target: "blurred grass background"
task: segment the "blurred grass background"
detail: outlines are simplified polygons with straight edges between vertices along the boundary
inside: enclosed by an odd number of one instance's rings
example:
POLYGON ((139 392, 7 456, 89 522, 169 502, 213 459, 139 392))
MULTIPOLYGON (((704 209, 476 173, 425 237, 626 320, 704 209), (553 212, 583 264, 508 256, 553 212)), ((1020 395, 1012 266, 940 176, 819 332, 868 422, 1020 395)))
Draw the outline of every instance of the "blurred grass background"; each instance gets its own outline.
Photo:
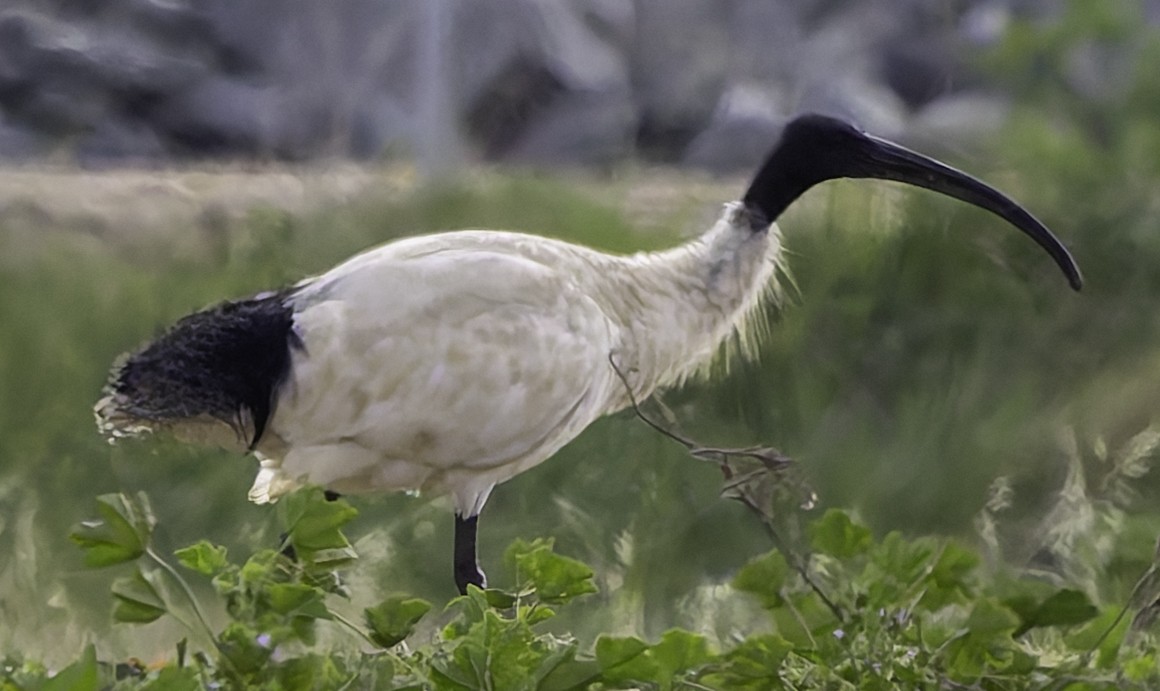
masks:
MULTIPOLYGON (((953 162, 1014 195, 1066 241, 1086 274, 1085 290, 1074 295, 1045 255, 1003 222, 955 202, 883 183, 833 183, 811 192, 781 220, 795 283, 756 362, 665 396, 686 432, 703 442, 725 445, 772 444, 795 459, 824 506, 852 507, 875 529, 976 537, 976 518, 997 478, 1008 478, 1015 502, 1004 514, 1001 557, 1016 564, 1034 563, 1048 513, 1078 460, 1097 491, 1114 451, 1156 422, 1160 401, 1160 81, 1154 75, 1160 41, 1129 18, 1092 20, 1081 2, 1062 26, 1020 28, 986 60, 1026 95, 993 143, 953 162), (1054 59, 1076 41, 1132 41, 1140 70, 1120 93, 1097 108, 1034 68, 1028 52, 1054 59)), ((699 232, 744 185, 627 168, 602 178, 557 178, 484 171, 441 186, 419 187, 390 171, 363 171, 359 191, 309 205, 278 204, 277 195, 239 213, 153 215, 132 238, 105 224, 66 223, 51 214, 52 195, 0 212, 0 551, 0 649, 69 657, 84 639, 98 638, 112 653, 168 650, 181 632, 108 627, 108 574, 86 571, 66 537, 70 525, 89 516, 95 494, 146 489, 159 513, 161 547, 171 549, 205 538, 245 553, 276 542, 273 512, 245 502, 256 464, 251 459, 154 440, 109 446, 96 434, 90 412, 112 360, 184 314, 225 298, 243 296, 321 271, 358 250, 407 234, 463 227, 518 228, 622 253, 668 246, 699 232)), ((580 633, 601 630, 653 634, 677 624, 704 630, 745 615, 713 590, 751 556, 771 546, 756 520, 719 496, 719 473, 622 413, 600 422, 549 462, 496 489, 481 521, 481 555, 493 581, 503 580, 502 550, 515 537, 554 536, 561 551, 593 564, 603 585, 599 615, 560 623, 580 633)), ((401 590, 442 602, 450 597, 451 513, 444 501, 399 496, 356 498, 361 513, 353 539, 364 558, 353 575, 358 599, 401 590)), ((1157 481, 1145 473, 1117 503, 1126 513, 1091 590, 1121 600, 1150 558, 1160 523, 1157 481)), ((67 197, 89 181, 64 175, 53 193, 67 197)))

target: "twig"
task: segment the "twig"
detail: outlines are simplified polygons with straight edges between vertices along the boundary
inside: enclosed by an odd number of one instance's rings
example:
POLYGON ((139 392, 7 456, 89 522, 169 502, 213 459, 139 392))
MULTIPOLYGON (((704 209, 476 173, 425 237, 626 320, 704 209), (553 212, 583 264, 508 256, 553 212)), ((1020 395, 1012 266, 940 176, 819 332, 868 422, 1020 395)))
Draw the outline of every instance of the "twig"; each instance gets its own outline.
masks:
POLYGON ((616 363, 614 354, 610 353, 609 360, 611 367, 623 385, 635 416, 654 430, 683 446, 690 455, 699 460, 716 463, 724 478, 723 494, 745 506, 758 516, 778 550, 788 558, 797 573, 832 613, 840 624, 845 624, 845 617, 841 610, 811 578, 800 555, 790 549, 767 513, 746 489, 749 480, 759 477, 763 472, 771 472, 787 468, 793 464, 793 460, 771 447, 720 448, 703 446, 675 431, 665 427, 650 418, 641 408, 624 373, 616 363), (749 458, 761 462, 764 468, 739 475, 729 463, 731 457, 749 458))

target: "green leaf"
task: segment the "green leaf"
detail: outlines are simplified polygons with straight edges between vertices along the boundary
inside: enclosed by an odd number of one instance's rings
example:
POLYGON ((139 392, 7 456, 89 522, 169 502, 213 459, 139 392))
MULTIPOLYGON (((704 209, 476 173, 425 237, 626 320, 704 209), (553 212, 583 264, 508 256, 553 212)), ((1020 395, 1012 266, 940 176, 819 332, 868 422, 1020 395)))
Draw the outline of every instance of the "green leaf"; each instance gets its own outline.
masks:
POLYGON ((662 678, 668 679, 705 663, 713 657, 707 642, 704 636, 680 629, 673 629, 663 634, 661 640, 648 651, 647 655, 657 662, 662 678))
POLYGON ((725 656, 726 664, 720 673, 725 677, 724 687, 735 687, 749 681, 777 679, 780 666, 793 648, 792 644, 780 636, 768 634, 750 636, 725 656))
POLYGON ((383 648, 391 648, 404 640, 413 632, 415 624, 431 609, 431 603, 421 599, 392 596, 373 607, 364 610, 364 618, 372 639, 383 648))
POLYGON ((1157 676, 1158 668, 1156 658, 1154 654, 1147 654, 1125 660, 1122 668, 1124 676, 1129 681, 1141 684, 1153 679, 1157 676))
POLYGON ((735 589, 756 596, 764 608, 769 609, 780 606, 784 602, 781 592, 790 571, 788 564, 783 556, 778 551, 772 551, 749 562, 739 571, 731 584, 735 589))
POLYGON ((595 651, 596 660, 605 678, 610 681, 648 681, 659 682, 659 665, 646 654, 649 648, 645 642, 635 637, 617 637, 602 635, 596 640, 595 651))
POLYGON ((656 684, 668 689, 677 676, 709 661, 712 657, 707 641, 702 635, 679 629, 672 629, 664 634, 657 644, 649 646, 635 636, 622 638, 603 636, 596 641, 596 659, 606 680, 616 682, 643 682, 656 684))
POLYGON ((829 509, 823 517, 809 526, 812 548, 819 552, 840 558, 849 558, 867 551, 873 544, 872 532, 865 526, 854 523, 846 512, 838 509, 829 509))
POLYGON ((554 617, 557 613, 552 608, 541 605, 533 608, 526 608, 527 614, 525 618, 525 623, 529 626, 533 626, 554 617))
POLYGON ((518 599, 516 594, 503 590, 490 588, 484 591, 487 602, 490 607, 495 609, 504 610, 514 607, 518 599))
POLYGON ((278 665, 277 672, 278 685, 276 688, 291 690, 322 689, 332 689, 339 688, 343 679, 336 666, 331 656, 311 653, 291 658, 278 665))
POLYGON ((288 616, 294 616, 329 620, 334 617, 325 604, 322 591, 309 585, 298 583, 273 583, 265 587, 271 609, 276 612, 288 616))
POLYGON ((948 542, 943 545, 927 580, 928 586, 921 601, 922 605, 933 611, 952 603, 965 601, 971 592, 970 577, 980 562, 980 558, 978 554, 955 542, 948 542))
POLYGON ((226 548, 201 540, 193 545, 178 550, 174 553, 179 562, 187 568, 207 576, 212 576, 222 571, 229 566, 226 548))
POLYGON ((799 592, 792 595, 786 604, 769 610, 776 632, 800 649, 809 649, 815 647, 819 638, 830 635, 840 624, 832 612, 813 592, 799 592))
POLYGON ((199 680, 197 669, 190 667, 182 667, 168 666, 159 671, 156 677, 147 681, 140 686, 140 691, 200 691, 203 687, 199 680))
POLYGON ((62 670, 51 678, 41 687, 41 691, 99 691, 99 669, 94 646, 90 643, 84 650, 80 659, 62 670))
POLYGON ((756 634, 748 637, 739 643, 735 648, 724 655, 714 664, 712 669, 697 679, 701 684, 714 689, 746 689, 761 690, 782 688, 781 669, 782 665, 794 646, 780 636, 769 634, 764 635, 756 634))
POLYGON ((1061 589, 1038 604, 1027 598, 1014 598, 1009 602, 1003 602, 1019 615, 1021 623, 1013 635, 1018 636, 1036 627, 1077 625, 1092 620, 1099 612, 1085 594, 1080 591, 1071 589, 1061 589))
POLYGON ((274 651, 272 638, 240 622, 234 621, 227 625, 219 637, 218 648, 221 653, 239 673, 246 675, 256 673, 267 665, 274 651))
POLYGON ((932 568, 931 561, 935 559, 939 546, 935 540, 928 538, 907 539, 898 531, 890 531, 871 551, 871 561, 878 566, 882 573, 888 574, 905 587, 911 586, 929 573, 932 568))
POLYGON ((169 611, 158 586, 156 572, 142 570, 138 567, 132 575, 116 579, 111 588, 115 601, 113 617, 117 622, 136 623, 148 623, 156 620, 169 611))
POLYGON ((965 627, 973 634, 991 635, 998 634, 1016 630, 1020 623, 1019 617, 1009 608, 990 598, 978 599, 969 616, 965 627))
POLYGON ((580 691, 587 688, 599 678, 601 670, 600 665, 595 661, 570 659, 558 665, 542 678, 535 691, 580 691))
POLYGON ((549 539, 539 539, 529 543, 518 541, 510 547, 507 553, 516 567, 518 581, 522 586, 534 588, 537 597, 541 602, 557 604, 566 603, 579 596, 597 592, 592 569, 580 561, 557 554, 553 550, 553 541, 549 539))
POLYGON ((307 565, 327 569, 333 569, 356 559, 357 555, 340 529, 357 516, 357 510, 343 499, 331 501, 326 500, 323 489, 310 487, 292 493, 279 502, 279 514, 289 542, 294 548, 299 559, 307 565))
POLYGON ((81 522, 72 529, 69 536, 85 552, 84 563, 91 567, 102 567, 131 561, 144 554, 156 522, 146 495, 142 492, 133 497, 123 493, 101 495, 96 499, 99 519, 81 522))
POLYGON ((1120 617, 1120 606, 1111 606, 1104 609, 1099 615, 1076 630, 1065 635, 1064 641, 1073 651, 1086 652, 1098 646, 1097 666, 1103 669, 1111 669, 1117 664, 1120 648, 1123 643, 1129 629, 1131 616, 1120 617))
POLYGON ((538 691, 547 691, 547 679, 553 676, 552 688, 576 688, 583 680, 578 678, 585 674, 587 668, 590 678, 599 674, 599 669, 595 662, 578 663, 574 660, 579 643, 574 640, 551 639, 539 638, 533 640, 530 652, 525 661, 525 667, 529 666, 534 667, 530 686, 538 691))

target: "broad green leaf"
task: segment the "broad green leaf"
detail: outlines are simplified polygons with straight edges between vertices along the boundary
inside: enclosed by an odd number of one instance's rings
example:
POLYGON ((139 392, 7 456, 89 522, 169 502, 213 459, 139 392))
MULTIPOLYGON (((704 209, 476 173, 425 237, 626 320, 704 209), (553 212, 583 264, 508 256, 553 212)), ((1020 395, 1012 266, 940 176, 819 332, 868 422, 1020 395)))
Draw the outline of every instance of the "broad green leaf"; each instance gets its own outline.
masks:
POLYGON ((431 609, 431 604, 425 600, 400 596, 391 596, 373 607, 364 610, 364 620, 375 643, 385 648, 391 648, 404 640, 413 632, 415 624, 431 609))
POLYGON ((277 670, 278 688, 289 690, 326 689, 333 689, 341 687, 343 678, 336 666, 332 656, 310 653, 291 658, 278 665, 277 670))
POLYGON ((516 568, 518 583, 534 589, 538 599, 544 603, 562 604, 582 595, 597 592, 592 569, 580 561, 557 554, 553 550, 553 540, 541 539, 529 544, 519 540, 508 551, 516 568))
POLYGON ((765 682, 771 683, 779 677, 779 669, 787 656, 793 649, 793 645, 782 637, 773 634, 751 635, 724 656, 725 661, 723 667, 713 675, 721 678, 720 688, 735 688, 765 682))
POLYGON ((535 691, 581 691, 587 688, 599 678, 601 671, 600 664, 593 660, 580 660, 570 659, 555 667, 541 679, 535 691))
POLYGON ((99 519, 81 522, 70 531, 70 538, 85 552, 84 563, 91 567, 102 567, 131 561, 141 556, 147 548, 153 528, 156 522, 146 495, 142 492, 133 497, 124 493, 100 495, 96 500, 99 519))
MULTIPOLYGON (((1002 607, 993 604, 983 606, 988 612, 980 614, 979 618, 995 620, 988 624, 981 625, 978 631, 965 631, 945 645, 942 651, 951 680, 963 683, 975 683, 983 674, 994 673, 1016 676, 1026 675, 1036 667, 1038 661, 1036 657, 1021 650, 1007 634, 1007 630, 994 628, 1003 615, 997 613, 1002 607)), ((1008 619, 1013 619, 1015 614, 1008 612, 1008 619)))
POLYGON ((207 576, 212 576, 220 572, 228 566, 227 551, 225 547, 214 545, 205 540, 201 540, 193 545, 178 550, 174 553, 179 562, 187 568, 207 576))
POLYGON ((969 683, 974 681, 986 671, 987 647, 980 642, 979 638, 966 631, 949 642, 942 649, 946 669, 952 679, 959 682, 969 683))
POLYGON ((671 678, 680 673, 694 668, 707 662, 712 656, 708 643, 704 636, 680 629, 672 629, 663 634, 661 640, 649 649, 647 655, 657 663, 663 678, 671 678))
POLYGON ((329 620, 334 617, 324 603, 322 591, 309 585, 298 583, 273 583, 267 586, 266 591, 271 609, 277 613, 285 615, 329 620))
POLYGON ((1020 615, 1021 623, 1014 635, 1018 637, 1032 628, 1050 626, 1067 626, 1081 624, 1094 618, 1099 612, 1083 592, 1071 589, 1061 589, 1041 602, 1029 601, 1025 598, 1013 598, 1011 602, 1003 602, 1020 615))
POLYGON ((279 514, 285 529, 288 542, 293 546, 298 557, 304 564, 329 569, 336 568, 357 558, 356 554, 340 528, 348 523, 357 516, 357 510, 343 499, 328 502, 321 488, 311 487, 291 493, 279 503, 279 514))
POLYGON ((113 616, 116 621, 130 623, 149 623, 164 615, 168 610, 167 606, 158 586, 156 572, 142 570, 138 567, 132 575, 115 579, 111 589, 115 602, 113 616))
POLYGON ((200 691, 203 687, 199 680, 197 668, 187 667, 166 666, 158 672, 156 677, 145 682, 139 687, 141 691, 200 691))
POLYGON ((873 545, 872 533, 867 527, 853 522, 845 511, 829 508, 823 517, 809 526, 812 548, 819 552, 843 559, 852 557, 865 552, 873 545))
POLYGON ((235 620, 227 625, 219 636, 218 649, 236 671, 246 675, 254 674, 267 665, 274 651, 272 636, 235 620))
POLYGON ((486 613, 491 610, 486 593, 473 585, 468 585, 467 594, 459 596, 453 599, 446 605, 445 610, 458 609, 461 613, 451 620, 442 630, 442 637, 446 640, 455 640, 470 634, 477 624, 483 621, 486 613))
POLYGON ((1140 656, 1125 660, 1122 667, 1123 674, 1127 680, 1139 684, 1155 679, 1160 670, 1157 664, 1157 660, 1154 654, 1146 654, 1140 656))
POLYGON ((94 646, 90 644, 82 651, 81 659, 71 664, 52 677, 41 687, 41 691, 97 691, 99 687, 99 669, 94 646))
POLYGON ((971 591, 969 578, 979 564, 980 558, 978 554, 955 542, 949 540, 942 547, 927 580, 928 586, 921 604, 932 611, 956 602, 965 602, 971 591))
POLYGON ((504 590, 488 588, 484 591, 488 605, 492 608, 502 610, 510 609, 515 605, 518 599, 516 594, 504 590))
POLYGON ((703 636, 680 629, 674 629, 665 633, 657 644, 650 646, 635 637, 622 638, 603 636, 597 640, 596 658, 605 678, 610 681, 649 682, 668 689, 675 678, 682 673, 708 662, 712 657, 707 641, 703 636))
POLYGON ((1020 625, 1019 617, 1009 608, 990 598, 982 598, 977 601, 972 609, 967 621, 966 627, 972 634, 993 635, 1013 631, 1020 625))
POLYGON ((883 574, 891 575, 891 580, 908 587, 916 583, 932 570, 931 563, 939 549, 938 543, 930 538, 921 538, 908 539, 898 531, 891 531, 871 550, 871 560, 883 574))
POLYGON ((528 626, 533 626, 549 619, 553 618, 556 614, 555 610, 546 606, 541 605, 534 608, 530 608, 524 620, 528 626))
POLYGON ((651 659, 647 654, 649 647, 645 642, 635 637, 617 637, 602 635, 597 640, 595 648, 596 660, 605 678, 611 681, 645 681, 660 682, 660 671, 656 661, 651 659))
POLYGON ((834 615, 813 592, 807 593, 796 593, 783 605, 769 610, 778 634, 802 650, 814 647, 820 637, 830 636, 839 624, 834 615))
POLYGON ((1064 636, 1065 643, 1073 650, 1080 652, 1086 652, 1098 646, 1097 665, 1103 669, 1110 669, 1116 665, 1120 650, 1130 625, 1131 616, 1120 617, 1120 605, 1106 607, 1099 615, 1076 630, 1064 636))
POLYGON ((716 689, 748 689, 754 691, 779 689, 784 687, 781 676, 781 666, 794 647, 787 640, 775 635, 750 635, 735 648, 719 658, 706 673, 697 680, 706 687, 716 689))
POLYGON ((780 552, 772 551, 750 561, 739 572, 731 584, 735 589, 756 596, 764 608, 769 609, 780 606, 784 602, 781 592, 790 571, 788 564, 780 552))

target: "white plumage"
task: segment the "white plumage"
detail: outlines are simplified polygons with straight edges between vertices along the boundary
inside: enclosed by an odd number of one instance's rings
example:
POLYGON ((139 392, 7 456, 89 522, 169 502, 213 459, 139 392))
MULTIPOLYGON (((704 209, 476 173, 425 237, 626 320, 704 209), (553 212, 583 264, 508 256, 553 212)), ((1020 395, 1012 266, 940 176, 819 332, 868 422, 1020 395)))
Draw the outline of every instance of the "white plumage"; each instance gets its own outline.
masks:
POLYGON ((183 439, 231 444, 254 451, 261 466, 249 498, 264 504, 303 484, 317 484, 339 493, 409 490, 451 494, 456 510, 455 570, 458 587, 485 582, 475 562, 476 519, 494 486, 546 460, 595 420, 693 375, 736 333, 744 350, 753 350, 763 299, 775 294, 782 242, 774 221, 793 200, 814 184, 838 177, 870 177, 897 180, 932 189, 989 209, 1023 230, 1047 251, 1078 290, 1081 276, 1066 249, 1042 224, 1004 195, 957 170, 828 118, 805 116, 790 123, 741 201, 727 205, 719 221, 701 237, 672 250, 621 257, 538 236, 496 231, 463 231, 405 239, 373 249, 293 288, 195 312, 117 367, 96 410, 99 428, 113 437, 166 428, 183 439))
POLYGON ((609 362, 610 355, 632 383, 636 398, 683 379, 712 355, 768 286, 780 246, 776 232, 752 233, 741 204, 733 204, 713 229, 698 241, 667 252, 619 257, 544 238, 496 231, 466 231, 406 239, 373 249, 304 284, 293 298, 294 327, 305 348, 294 353, 289 379, 280 392, 268 433, 256 448, 263 466, 249 497, 264 503, 303 483, 319 484, 341 493, 412 489, 452 494, 459 514, 477 515, 493 486, 544 461, 597 418, 626 406, 630 400, 609 362))

